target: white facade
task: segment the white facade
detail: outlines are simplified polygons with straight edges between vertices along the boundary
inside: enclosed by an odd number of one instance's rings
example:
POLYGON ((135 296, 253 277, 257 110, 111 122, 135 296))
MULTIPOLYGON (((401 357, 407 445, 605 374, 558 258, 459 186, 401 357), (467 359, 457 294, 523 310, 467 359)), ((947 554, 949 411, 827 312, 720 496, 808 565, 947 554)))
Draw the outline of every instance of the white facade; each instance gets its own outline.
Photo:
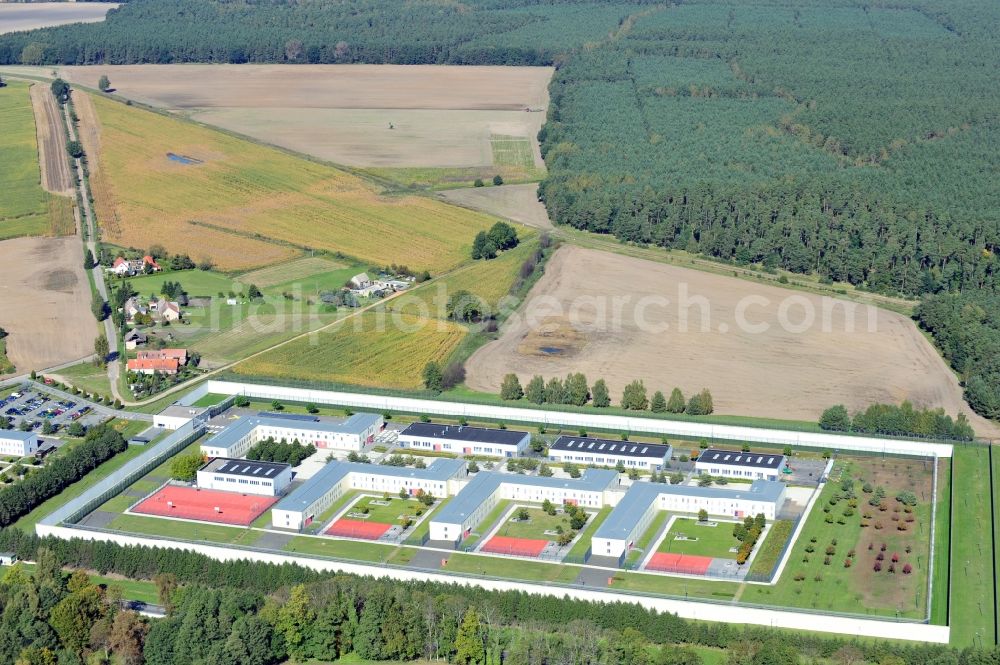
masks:
POLYGON ((39 437, 32 432, 10 431, 6 431, 0 430, 0 455, 9 456, 22 457, 33 454, 37 451, 40 444, 39 437))
POLYGON ((304 445, 312 444, 321 449, 333 449, 351 451, 361 451, 385 425, 382 417, 371 414, 355 414, 342 424, 319 421, 284 419, 269 417, 252 417, 238 421, 201 445, 201 452, 209 457, 242 457, 256 443, 272 438, 276 441, 299 442, 304 445))
POLYGON ((426 423, 412 423, 398 435, 397 443, 398 447, 435 452, 447 452, 463 455, 480 455, 507 458, 519 456, 527 449, 531 438, 529 432, 450 425, 442 425, 426 423))
POLYGON ((225 458, 216 458, 197 472, 197 484, 200 488, 266 496, 279 496, 290 485, 293 475, 290 465, 283 464, 262 463, 244 460, 233 460, 225 458), (274 469, 273 473, 268 474, 266 469, 274 469))
POLYGON ((775 453, 760 453, 713 449, 709 449, 701 452, 695 463, 695 471, 700 474, 747 480, 778 480, 787 463, 784 455, 775 453))
POLYGON ((584 437, 576 437, 562 436, 549 449, 549 458, 552 462, 612 467, 616 467, 620 464, 626 469, 641 469, 651 471, 658 471, 668 466, 672 453, 671 445, 665 444, 655 444, 639 442, 617 441, 584 437))
POLYGON ((168 430, 176 430, 188 423, 195 417, 204 413, 208 409, 197 407, 188 407, 173 405, 168 407, 158 414, 154 415, 153 426, 168 430))

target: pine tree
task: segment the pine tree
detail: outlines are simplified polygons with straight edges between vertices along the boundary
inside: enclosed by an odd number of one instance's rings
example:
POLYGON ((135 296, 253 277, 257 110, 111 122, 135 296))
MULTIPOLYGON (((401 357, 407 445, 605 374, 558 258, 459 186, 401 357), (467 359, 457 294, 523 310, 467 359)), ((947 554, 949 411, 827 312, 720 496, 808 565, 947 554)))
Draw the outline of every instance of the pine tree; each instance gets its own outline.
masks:
POLYGON ((552 404, 561 404, 565 403, 565 388, 563 382, 554 377, 549 380, 545 387, 545 402, 552 404))
POLYGON ((661 413, 666 412, 667 408, 666 399, 661 391, 656 391, 653 396, 650 405, 650 410, 655 413, 661 413))
POLYGON ((590 392, 585 375, 581 373, 567 375, 565 386, 565 390, 567 402, 572 405, 581 406, 585 405, 590 398, 590 392))
POLYGON ((641 380, 635 380, 626 386, 624 390, 621 404, 623 409, 634 410, 646 410, 648 406, 648 400, 645 386, 641 380))

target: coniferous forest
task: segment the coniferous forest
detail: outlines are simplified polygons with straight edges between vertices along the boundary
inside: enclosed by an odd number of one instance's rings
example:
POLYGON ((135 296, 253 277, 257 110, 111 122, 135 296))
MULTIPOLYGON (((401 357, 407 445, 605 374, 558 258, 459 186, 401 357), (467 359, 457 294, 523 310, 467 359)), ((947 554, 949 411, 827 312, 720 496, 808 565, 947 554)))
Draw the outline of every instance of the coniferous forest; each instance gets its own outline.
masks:
POLYGON ((996 255, 1000 241, 1000 53, 995 36, 1000 28, 1000 5, 990 0, 697 0, 669 4, 642 0, 467 0, 462 3, 403 3, 386 0, 300 2, 289 0, 134 0, 111 12, 105 23, 59 27, 0 37, 0 64, 57 64, 205 62, 414 63, 556 65, 548 120, 540 136, 549 174, 539 190, 554 221, 636 242, 703 253, 721 260, 810 273, 877 292, 921 298, 916 315, 960 375, 972 408, 989 417, 1000 417, 1000 274, 996 255))

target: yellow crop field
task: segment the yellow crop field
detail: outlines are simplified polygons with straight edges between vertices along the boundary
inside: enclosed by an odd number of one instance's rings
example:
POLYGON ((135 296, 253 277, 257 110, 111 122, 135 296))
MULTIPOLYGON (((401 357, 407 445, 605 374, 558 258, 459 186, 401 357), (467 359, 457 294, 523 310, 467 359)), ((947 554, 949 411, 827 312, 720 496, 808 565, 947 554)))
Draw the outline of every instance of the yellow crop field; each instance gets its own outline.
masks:
POLYGON ((6 86, 0 89, 0 169, 4 179, 3 192, 0 196, 0 239, 31 235, 43 235, 50 231, 50 205, 50 195, 41 187, 34 115, 26 84, 10 80, 6 86))
POLYGON ((100 127, 100 167, 109 185, 102 190, 111 201, 99 202, 97 209, 115 211, 101 216, 107 241, 142 248, 157 243, 174 252, 186 252, 196 259, 209 255, 221 270, 239 270, 268 265, 298 255, 304 247, 339 252, 376 265, 396 263, 438 274, 466 261, 474 234, 496 221, 488 216, 419 196, 383 197, 374 187, 356 176, 198 125, 101 98, 92 99, 100 127))
POLYGON ((236 365, 234 371, 240 374, 278 378, 289 378, 401 389, 421 388, 421 372, 427 361, 445 361, 468 333, 463 326, 450 322, 423 318, 392 312, 366 312, 328 330, 298 340, 236 365))
POLYGON ((389 305, 392 309, 410 314, 446 318, 446 306, 448 298, 456 292, 464 290, 477 296, 491 308, 495 308, 503 297, 507 295, 518 278, 521 265, 540 247, 536 236, 532 235, 525 239, 522 233, 522 241, 515 249, 503 253, 495 259, 487 261, 479 261, 441 279, 420 287, 393 300, 389 305))

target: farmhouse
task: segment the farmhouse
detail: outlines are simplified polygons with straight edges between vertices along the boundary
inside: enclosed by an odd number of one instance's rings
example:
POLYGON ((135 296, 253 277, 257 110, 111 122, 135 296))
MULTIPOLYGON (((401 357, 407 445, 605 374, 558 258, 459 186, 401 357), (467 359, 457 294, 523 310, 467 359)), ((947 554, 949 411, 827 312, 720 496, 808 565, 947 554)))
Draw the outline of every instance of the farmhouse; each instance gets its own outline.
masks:
POLYGON ((734 451, 714 448, 705 449, 699 456, 694 467, 697 473, 749 480, 777 480, 782 472, 786 465, 786 459, 784 455, 772 453, 758 453, 734 451))
POLYGON ((34 432, 8 431, 0 430, 0 455, 22 457, 33 454, 39 449, 39 438, 34 432))
POLYGON ((447 496, 457 491, 453 484, 462 481, 467 475, 466 463, 462 460, 448 459, 436 459, 425 469, 342 462, 331 462, 278 503, 272 510, 272 525, 277 528, 300 530, 312 522, 346 492, 354 490, 379 494, 398 494, 402 488, 411 495, 427 493, 437 497, 447 496))
POLYGON ((579 464, 603 466, 617 466, 619 463, 627 469, 638 468, 658 471, 664 468, 669 462, 672 452, 671 446, 667 444, 636 443, 587 437, 560 436, 549 449, 549 457, 551 461, 563 463, 570 462, 579 464))
POLYGON ((241 457, 256 443, 270 438, 279 441, 298 441, 303 444, 312 444, 319 448, 358 451, 371 441, 384 425, 381 415, 366 413, 356 413, 340 423, 310 416, 292 417, 274 414, 268 414, 240 419, 220 432, 201 446, 202 453, 210 457, 241 457))
POLYGON ((689 514, 695 514, 704 509, 709 515, 740 518, 763 513, 766 519, 773 520, 784 501, 785 487, 782 483, 764 480, 755 480, 748 489, 730 489, 714 487, 703 487, 643 482, 634 483, 592 537, 592 553, 597 556, 617 558, 622 556, 632 548, 637 540, 653 521, 657 513, 666 511, 689 514))
POLYGON ((361 290, 366 289, 372 286, 372 282, 367 273, 361 273, 350 278, 350 283, 353 288, 357 290, 361 290))
POLYGON ((177 360, 172 358, 154 359, 137 359, 128 359, 127 366, 128 371, 151 375, 157 373, 161 373, 171 375, 177 374, 179 365, 177 360))
POLYGON ((504 499, 526 502, 541 503, 547 500, 558 505, 565 503, 596 508, 602 508, 611 497, 609 491, 619 484, 618 474, 613 471, 588 468, 579 479, 565 479, 550 477, 537 477, 481 471, 447 504, 439 509, 433 516, 430 523, 430 539, 457 543, 467 537, 473 528, 480 524, 499 502, 504 499))
POLYGON ((197 471, 197 484, 199 488, 228 491, 267 496, 279 496, 291 484, 292 473, 290 464, 225 458, 214 458, 197 471))
POLYGON ((126 349, 133 350, 142 345, 146 344, 148 340, 147 336, 140 332, 134 329, 127 332, 124 336, 124 341, 126 349))
POLYGON ((124 304, 122 309, 126 319, 129 322, 133 322, 138 315, 145 315, 149 314, 149 309, 147 305, 143 303, 136 297, 130 297, 124 304))
POLYGON ((149 272, 159 272, 161 268, 152 256, 147 255, 140 259, 136 259, 130 260, 120 256, 115 259, 109 271, 120 277, 132 276, 149 272))
POLYGON ((181 312, 180 305, 175 301, 169 301, 162 299, 150 303, 150 310, 158 316, 161 321, 173 322, 181 319, 181 312))
POLYGON ((156 360, 171 359, 176 360, 179 365, 187 364, 188 358, 186 349, 178 348, 166 348, 155 350, 145 350, 137 352, 137 358, 145 360, 156 360))
POLYGON ((398 435, 398 443, 400 447, 421 450, 428 450, 502 457, 514 457, 523 452, 530 442, 530 433, 523 431, 494 429, 426 423, 412 423, 398 435))

